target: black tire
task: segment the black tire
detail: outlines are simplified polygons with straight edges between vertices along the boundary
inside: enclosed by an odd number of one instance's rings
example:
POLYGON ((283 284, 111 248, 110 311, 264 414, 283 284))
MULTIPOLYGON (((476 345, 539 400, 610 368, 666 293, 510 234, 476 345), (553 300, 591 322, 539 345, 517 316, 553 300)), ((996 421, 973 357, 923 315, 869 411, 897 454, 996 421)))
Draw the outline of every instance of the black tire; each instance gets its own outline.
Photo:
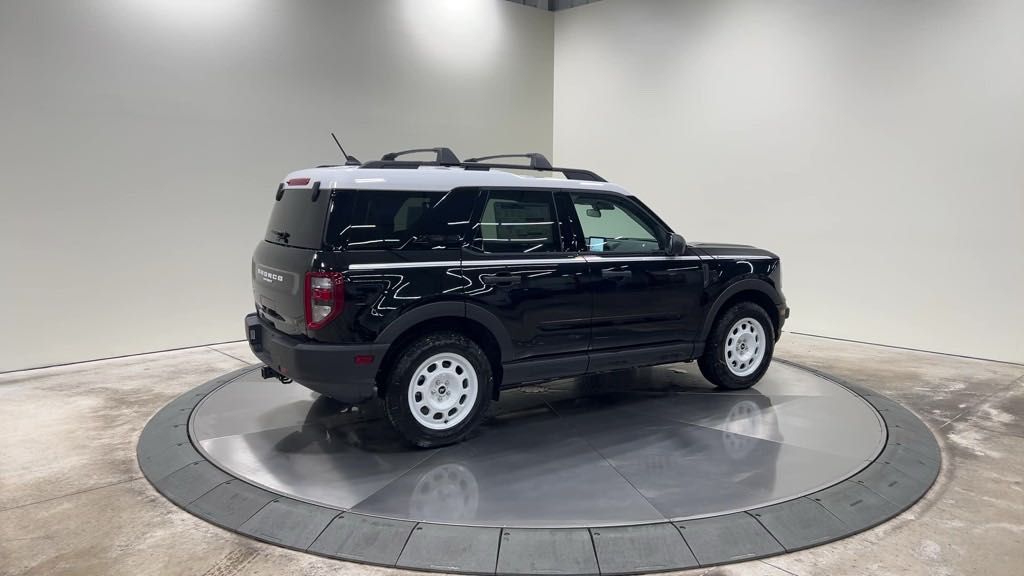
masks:
POLYGON ((384 396, 384 405, 388 418, 396 430, 413 445, 425 448, 443 446, 461 441, 473 431, 484 417, 492 397, 494 385, 490 361, 479 345, 460 333, 446 331, 427 334, 413 341, 402 350, 386 376, 386 388, 384 396), (457 354, 469 362, 475 372, 477 383, 476 397, 463 419, 452 427, 444 430, 432 429, 420 423, 411 405, 409 388, 414 385, 415 371, 431 357, 444 353, 457 354))
POLYGON ((718 387, 733 390, 737 390, 749 388, 757 383, 768 369, 774 350, 775 331, 770 317, 762 307, 752 302, 740 302, 730 307, 719 315, 708 336, 703 355, 698 360, 698 366, 703 376, 718 387), (736 323, 745 318, 753 319, 762 326, 764 336, 763 344, 759 341, 754 345, 764 345, 764 353, 756 369, 749 374, 737 375, 729 365, 734 361, 728 358, 730 337, 736 323))

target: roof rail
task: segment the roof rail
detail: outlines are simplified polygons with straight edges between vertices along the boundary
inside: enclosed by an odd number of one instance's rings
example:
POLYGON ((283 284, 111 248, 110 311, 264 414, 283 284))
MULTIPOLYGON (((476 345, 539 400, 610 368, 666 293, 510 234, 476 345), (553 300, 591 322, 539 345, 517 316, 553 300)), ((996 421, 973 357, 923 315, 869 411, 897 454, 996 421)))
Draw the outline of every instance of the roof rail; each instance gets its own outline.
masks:
POLYGON ((546 157, 540 153, 504 154, 478 157, 460 161, 451 149, 444 147, 405 150, 384 154, 380 160, 365 162, 360 168, 375 168, 414 169, 423 166, 438 166, 461 167, 467 170, 488 171, 494 169, 528 170, 558 172, 563 174, 567 179, 574 180, 602 182, 607 181, 595 173, 584 169, 553 167, 546 157), (434 161, 398 160, 399 156, 421 152, 434 152, 436 156, 434 161), (483 162, 484 161, 499 158, 529 158, 530 165, 483 162))
POLYGON ((478 163, 486 160, 490 160, 500 158, 528 158, 530 162, 529 168, 535 170, 551 170, 552 166, 548 159, 543 155, 539 153, 524 153, 522 154, 504 154, 485 156, 467 159, 464 161, 467 163, 478 163))
POLYGON ((386 153, 381 157, 380 162, 405 162, 397 160, 398 157, 414 153, 431 152, 435 153, 435 160, 432 162, 437 165, 459 165, 460 161, 456 154, 450 148, 444 147, 435 147, 433 148, 426 148, 412 149, 395 152, 386 153))
POLYGON ((569 168, 553 167, 549 160, 543 155, 539 153, 526 153, 522 154, 503 154, 471 158, 459 164, 467 170, 513 169, 558 172, 563 174, 567 179, 574 180, 605 182, 606 180, 590 170, 569 168), (485 163, 481 161, 499 158, 528 158, 530 162, 529 166, 503 163, 485 163))

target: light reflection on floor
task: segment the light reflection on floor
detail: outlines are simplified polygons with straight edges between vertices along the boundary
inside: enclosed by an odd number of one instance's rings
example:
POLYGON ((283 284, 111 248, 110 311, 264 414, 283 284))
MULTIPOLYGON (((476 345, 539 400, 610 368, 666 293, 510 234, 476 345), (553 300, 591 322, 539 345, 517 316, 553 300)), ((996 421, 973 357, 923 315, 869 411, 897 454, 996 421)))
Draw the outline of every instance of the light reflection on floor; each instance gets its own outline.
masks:
POLYGON ((883 425, 872 407, 842 386, 797 368, 776 362, 755 389, 729 393, 713 390, 690 363, 553 382, 504 392, 488 420, 470 440, 434 451, 407 448, 372 403, 357 410, 342 411, 339 405, 300 386, 259 379, 258 370, 227 385, 205 399, 193 415, 192 436, 215 464, 253 483, 299 499, 386 517, 457 524, 524 527, 617 525, 703 516, 753 508, 803 495, 842 480, 873 461, 884 441, 883 425))

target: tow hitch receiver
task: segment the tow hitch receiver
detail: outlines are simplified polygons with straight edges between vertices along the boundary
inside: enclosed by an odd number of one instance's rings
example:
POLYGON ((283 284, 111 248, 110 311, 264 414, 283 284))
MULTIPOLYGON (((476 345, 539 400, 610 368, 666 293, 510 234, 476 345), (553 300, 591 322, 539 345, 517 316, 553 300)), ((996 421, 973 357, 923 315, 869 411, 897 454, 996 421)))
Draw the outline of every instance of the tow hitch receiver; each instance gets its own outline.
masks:
POLYGON ((294 380, 276 371, 268 366, 263 366, 261 369, 261 378, 266 379, 276 378, 285 384, 291 383, 294 380))

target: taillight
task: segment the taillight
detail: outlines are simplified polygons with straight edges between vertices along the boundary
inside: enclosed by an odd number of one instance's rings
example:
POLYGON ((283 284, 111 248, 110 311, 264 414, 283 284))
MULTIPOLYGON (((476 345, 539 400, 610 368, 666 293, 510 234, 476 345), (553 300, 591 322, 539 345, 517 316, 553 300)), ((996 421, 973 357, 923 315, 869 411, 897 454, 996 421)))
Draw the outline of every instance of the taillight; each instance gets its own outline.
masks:
POLYGON ((307 328, 316 330, 322 328, 340 313, 344 305, 344 282, 342 274, 337 272, 308 272, 305 279, 305 316, 307 328))

